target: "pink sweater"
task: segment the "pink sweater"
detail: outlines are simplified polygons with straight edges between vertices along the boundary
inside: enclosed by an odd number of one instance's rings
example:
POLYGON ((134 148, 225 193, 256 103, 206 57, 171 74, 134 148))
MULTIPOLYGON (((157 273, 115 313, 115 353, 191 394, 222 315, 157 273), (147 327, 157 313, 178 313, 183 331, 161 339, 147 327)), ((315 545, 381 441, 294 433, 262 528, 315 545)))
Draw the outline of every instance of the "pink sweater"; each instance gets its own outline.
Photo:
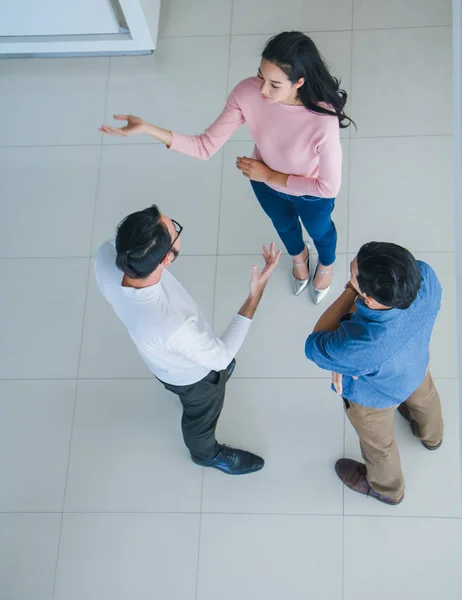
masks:
POLYGON ((286 187, 272 186, 278 191, 297 196, 307 195, 326 198, 335 198, 340 190, 341 178, 342 152, 339 134, 339 123, 337 117, 314 113, 301 106, 291 106, 278 103, 270 104, 264 101, 260 93, 260 85, 255 76, 241 81, 232 91, 222 112, 215 122, 202 135, 190 136, 173 133, 171 148, 185 154, 205 160, 217 152, 236 130, 246 122, 255 142, 253 157, 262 161, 273 170, 289 175, 286 187))

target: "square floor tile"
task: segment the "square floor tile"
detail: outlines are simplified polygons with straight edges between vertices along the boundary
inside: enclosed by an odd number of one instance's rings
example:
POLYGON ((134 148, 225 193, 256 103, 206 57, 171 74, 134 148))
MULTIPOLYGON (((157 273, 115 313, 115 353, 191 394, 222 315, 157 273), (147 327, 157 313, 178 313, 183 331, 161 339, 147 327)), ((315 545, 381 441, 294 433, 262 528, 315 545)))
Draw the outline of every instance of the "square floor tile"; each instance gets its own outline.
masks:
POLYGON ((0 312, 3 316, 2 333, 0 337, 0 378, 41 378, 74 378, 77 373, 83 318, 89 259, 2 259, 0 263, 0 278, 5 283, 0 302, 0 312))
POLYGON ((452 88, 452 35, 450 27, 357 31, 353 32, 353 66, 351 115, 358 125, 358 137, 430 135, 452 134, 451 110, 452 88), (435 95, 428 90, 437 90, 437 109, 435 109, 435 95))
MULTIPOLYGON (((159 31, 159 37, 171 37, 211 35, 226 35, 230 34, 232 0, 196 0, 192 2, 188 0, 170 0, 161 4, 159 31)), ((142 0, 141 4, 145 13, 150 4, 149 0, 142 0)))
POLYGON ((343 491, 338 485, 338 480, 333 468, 336 460, 343 455, 343 403, 330 389, 329 381, 318 379, 234 379, 228 384, 224 411, 220 419, 217 432, 218 439, 233 446, 250 450, 265 458, 264 470, 250 476, 236 479, 228 477, 213 469, 206 469, 204 473, 204 491, 202 508, 204 512, 237 513, 330 514, 343 514, 343 491))
POLYGON ((305 600, 314 594, 317 600, 340 600, 342 596, 342 517, 253 515, 203 515, 202 520, 197 600, 233 600, 237 598, 275 600, 286 598, 293 600, 305 600), (233 576, 229 578, 229 567, 233 564, 233 576))
POLYGON ((451 25, 452 19, 451 0, 441 0, 437 3, 432 0, 407 0, 403 2, 399 0, 389 0, 385 3, 381 0, 354 0, 354 20, 353 25, 355 29, 399 28, 408 27, 451 25))
POLYGON ((4 115, 2 127, 1 145, 8 146, 41 145, 99 144, 102 136, 98 131, 104 111, 109 64, 109 58, 86 58, 24 59, 2 60, 0 64, 0 106, 4 115))
MULTIPOLYGON (((330 373, 320 369, 305 357, 304 351, 306 339, 321 315, 331 303, 342 293, 347 277, 346 255, 338 255, 331 293, 323 304, 316 306, 311 301, 308 290, 296 298, 293 294, 291 276, 292 260, 287 256, 282 257, 279 265, 268 284, 248 335, 238 355, 238 364, 235 372, 238 377, 265 378, 317 377, 330 378, 330 373)), ((220 256, 218 261, 214 326, 217 333, 224 331, 232 318, 239 310, 248 295, 248 284, 251 274, 252 265, 257 264, 262 268, 263 260, 260 256, 220 256)))
POLYGON ((345 530, 344 600, 369 600, 372 589, 374 600, 414 598, 421 600, 432 600, 443 595, 446 600, 458 600, 462 595, 462 579, 460 575, 460 566, 462 562, 462 520, 436 519, 345 517, 345 530), (365 548, 372 547, 373 551, 365 552, 365 548))
POLYGON ((194 254, 215 254, 217 246, 218 225, 222 164, 221 152, 206 163, 168 150, 163 145, 145 145, 104 147, 103 151, 93 241, 93 252, 96 252, 101 243, 114 236, 117 224, 129 214, 157 203, 160 210, 180 222, 185 227, 181 239, 181 255, 194 254))
POLYGON ((166 391, 160 383, 153 381, 127 380, 95 381, 81 380, 78 385, 78 391, 67 486, 65 511, 77 512, 200 512, 203 470, 192 463, 181 436, 181 406, 176 396, 166 391))
MULTIPOLYGON (((332 74, 341 80, 341 87, 350 92, 351 52, 352 36, 351 31, 342 31, 340 32, 312 32, 307 33, 314 41, 324 58, 332 74)), ((261 54, 268 39, 268 35, 236 35, 231 38, 230 60, 228 84, 228 95, 241 80, 256 75, 261 58, 261 54)), ((252 140, 249 128, 245 125, 234 134, 233 139, 240 140, 252 140)), ((341 137, 349 137, 350 128, 341 130, 341 137)))
POLYGON ((0 514, 0 569, 1 595, 4 600, 50 600, 52 596, 61 520, 61 514, 0 514))
POLYGON ((284 30, 315 31, 327 31, 351 29, 352 19, 352 0, 313 0, 309 2, 305 0, 287 0, 283 3, 272 3, 270 8, 266 0, 233 0, 233 17, 232 34, 238 34, 277 33, 284 30))
POLYGON ((456 277, 455 253, 417 253, 415 258, 425 261, 433 267, 439 279, 443 289, 443 293, 440 313, 437 318, 432 337, 430 348, 430 361, 433 377, 438 378, 458 378, 458 370, 457 355, 458 349, 456 324, 457 320, 456 277))
MULTIPOLYGON (((226 100, 226 90, 228 70, 229 36, 218 36, 214 37, 159 38, 157 50, 151 56, 111 58, 111 65, 107 99, 106 124, 117 123, 112 121, 112 114, 135 114, 159 126, 185 134, 198 134, 203 132, 215 119, 223 108, 226 100)), ((146 143, 155 143, 154 138, 144 135, 127 138, 104 136, 104 144, 146 143)), ((185 181, 185 190, 190 188, 185 181)))
POLYGON ((0 497, 0 511, 11 512, 62 511, 75 395, 75 381, 36 381, 2 380, 0 384, 0 470, 2 474, 2 493, 0 497))
POLYGON ((194 600, 196 576, 199 528, 199 515, 97 514, 89 515, 79 514, 64 515, 54 600, 126 600, 130 598, 144 600, 156 598, 194 600))
MULTIPOLYGON (((125 327, 115 314, 112 308, 100 293, 94 275, 93 264, 90 268, 89 284, 81 355, 79 376, 85 378, 153 378, 152 373, 146 366, 138 354, 132 341, 127 332, 125 327)), ((198 256, 194 257, 180 256, 171 267, 171 271, 188 291, 200 306, 202 311, 211 324, 212 323, 216 260, 215 256, 198 256)))
MULTIPOLYGON (((224 150, 223 178, 220 217, 219 254, 252 254, 261 252, 262 245, 274 241, 282 251, 286 252, 270 220, 261 208, 249 182, 235 166, 235 160, 237 156, 252 156, 253 144, 246 142, 232 142, 227 144, 224 150)), ((347 246, 349 140, 342 140, 343 149, 342 184, 341 190, 336 200, 333 217, 338 233, 337 251, 341 253, 346 252, 347 246)), ((308 240, 308 233, 304 236, 308 240)))
POLYGON ((100 152, 99 147, 5 148, 0 149, 0 174, 3 192, 3 214, 0 224, 0 257, 68 257, 89 256, 95 203, 100 152))
POLYGON ((434 137, 351 139, 351 154, 349 230, 349 252, 356 252, 362 244, 374 239, 398 243, 414 251, 454 251, 454 218, 452 160, 453 144, 451 136, 434 137))
MULTIPOLYGON (((401 504, 395 507, 386 505, 345 488, 345 514, 426 517, 462 517, 460 467, 460 446, 458 396, 457 380, 436 379, 435 383, 441 398, 445 428, 443 445, 438 451, 430 452, 424 448, 418 439, 413 437, 408 423, 397 413, 395 419, 395 426, 397 441, 400 452, 403 472, 406 482, 405 498, 401 504)), ((347 419, 346 426, 346 456, 362 462, 357 435, 347 419)))

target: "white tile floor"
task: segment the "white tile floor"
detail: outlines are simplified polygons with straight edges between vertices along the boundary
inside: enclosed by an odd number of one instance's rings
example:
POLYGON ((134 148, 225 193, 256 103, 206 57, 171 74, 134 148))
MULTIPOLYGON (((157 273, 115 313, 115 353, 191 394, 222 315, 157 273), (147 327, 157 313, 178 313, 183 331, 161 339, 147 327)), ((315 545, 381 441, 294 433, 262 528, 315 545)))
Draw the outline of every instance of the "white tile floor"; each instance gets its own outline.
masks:
MULTIPOLYGON (((2 334, 0 338, 0 595, 3 600, 216 600, 285 599, 347 600, 386 599, 455 600, 461 598, 462 525, 456 366, 454 256, 451 175, 451 0, 194 0, 163 0, 159 45, 154 57, 1 61, 0 70, 2 218, 0 222, 0 255, 2 334), (303 359, 303 341, 323 309, 290 294, 287 256, 271 282, 232 379, 219 429, 220 440, 259 451, 268 461, 262 473, 237 479, 193 466, 180 438, 178 402, 155 382, 138 357, 122 326, 98 293, 92 274, 92 255, 123 215, 155 202, 184 225, 183 255, 173 269, 220 331, 244 299, 251 266, 262 243, 272 240, 273 232, 244 179, 234 170, 234 157, 252 148, 245 127, 209 162, 198 162, 167 150, 150 139, 102 139, 96 128, 114 112, 136 112, 158 124, 188 132, 201 131, 219 112, 230 88, 241 78, 254 73, 264 40, 286 27, 309 31, 350 94, 349 110, 359 130, 344 132, 344 179, 335 214, 339 235, 339 253, 333 297, 343 287, 350 257, 364 241, 376 238, 403 243, 436 268, 446 292, 432 344, 432 369, 442 398, 446 427, 445 443, 438 453, 428 453, 412 438, 405 423, 397 419, 397 435, 407 482, 406 500, 394 509, 345 491, 332 470, 336 458, 359 455, 358 442, 329 386, 328 376, 303 359)), ((143 0, 148 19, 152 17, 149 0, 143 0)))

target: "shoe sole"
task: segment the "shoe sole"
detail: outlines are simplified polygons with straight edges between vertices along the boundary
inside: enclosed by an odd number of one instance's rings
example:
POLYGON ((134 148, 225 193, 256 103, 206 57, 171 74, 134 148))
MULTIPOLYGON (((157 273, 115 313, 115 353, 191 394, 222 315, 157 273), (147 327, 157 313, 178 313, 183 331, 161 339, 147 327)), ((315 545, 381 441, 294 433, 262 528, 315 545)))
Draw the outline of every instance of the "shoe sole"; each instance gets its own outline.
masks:
POLYGON ((217 466, 212 465, 208 467, 210 468, 214 468, 228 475, 237 476, 251 474, 259 471, 265 466, 263 465, 255 469, 245 471, 237 472, 231 472, 223 469, 217 466))
POLYGON ((441 440, 441 442, 435 446, 432 446, 428 445, 422 441, 421 442, 424 447, 428 450, 430 451, 434 451, 440 448, 443 442, 443 440, 441 440))
POLYGON ((191 457, 192 462, 197 465, 206 468, 214 468, 226 474, 236 476, 249 474, 260 471, 265 465, 265 463, 263 463, 260 467, 249 470, 237 472, 231 472, 224 469, 219 466, 213 465, 207 465, 202 463, 195 460, 191 457))

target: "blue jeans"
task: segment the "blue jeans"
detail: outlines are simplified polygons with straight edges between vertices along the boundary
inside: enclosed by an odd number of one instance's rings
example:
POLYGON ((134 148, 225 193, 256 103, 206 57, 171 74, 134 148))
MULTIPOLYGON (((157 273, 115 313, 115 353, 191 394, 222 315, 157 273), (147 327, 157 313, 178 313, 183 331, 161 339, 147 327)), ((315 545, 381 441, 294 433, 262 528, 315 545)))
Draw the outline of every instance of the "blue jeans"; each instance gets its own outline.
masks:
POLYGON ((334 224, 330 218, 335 204, 335 199, 328 199, 309 196, 295 196, 279 192, 260 182, 250 181, 252 188, 262 208, 272 221, 275 228, 289 255, 295 256, 303 252, 305 246, 300 221, 301 220, 313 242, 318 253, 320 263, 325 266, 329 266, 335 262, 336 254, 337 232, 334 224))

